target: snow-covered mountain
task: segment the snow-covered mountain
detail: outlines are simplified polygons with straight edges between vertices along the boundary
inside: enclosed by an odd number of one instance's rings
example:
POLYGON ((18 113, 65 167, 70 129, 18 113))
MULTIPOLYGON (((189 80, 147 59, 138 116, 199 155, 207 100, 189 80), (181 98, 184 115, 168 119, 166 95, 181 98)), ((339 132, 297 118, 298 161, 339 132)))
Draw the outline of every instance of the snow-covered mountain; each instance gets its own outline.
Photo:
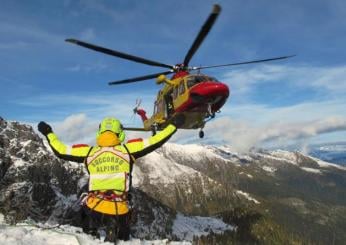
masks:
POLYGON ((337 164, 346 166, 346 142, 339 142, 335 143, 323 144, 309 146, 310 150, 309 154, 320 159, 322 159, 326 161, 335 163, 337 164))
MULTIPOLYGON (((344 232, 346 212, 346 167, 326 162, 300 153, 280 150, 270 151, 257 151, 241 154, 234 151, 231 146, 185 145, 166 143, 163 147, 137 161, 133 172, 135 219, 131 232, 133 239, 160 239, 197 241, 201 244, 239 242, 255 243, 259 242, 286 243, 308 241, 337 242, 346 239, 344 232)), ((0 210, 8 224, 30 219, 47 224, 62 224, 78 226, 80 221, 74 210, 77 199, 88 178, 83 165, 58 160, 31 127, 15 122, 0 121, 0 210)))

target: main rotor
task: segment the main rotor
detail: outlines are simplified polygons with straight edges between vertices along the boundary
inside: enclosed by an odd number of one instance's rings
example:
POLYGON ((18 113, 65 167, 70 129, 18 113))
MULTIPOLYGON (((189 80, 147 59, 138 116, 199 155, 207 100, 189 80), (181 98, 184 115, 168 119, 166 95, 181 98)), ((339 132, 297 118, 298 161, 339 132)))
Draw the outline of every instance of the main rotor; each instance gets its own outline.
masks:
POLYGON ((210 31, 221 11, 221 5, 215 4, 209 16, 203 25, 195 39, 190 48, 186 54, 182 63, 181 64, 173 65, 167 64, 137 56, 114 50, 95 45, 90 43, 85 42, 75 39, 66 39, 65 41, 99 52, 109 55, 139 63, 158 67, 168 68, 168 70, 161 72, 137 77, 115 81, 109 83, 109 85, 115 85, 131 83, 142 81, 155 78, 161 75, 166 75, 179 72, 180 71, 188 71, 227 66, 231 66, 247 64, 264 62, 289 58, 295 55, 278 57, 266 59, 226 64, 209 66, 191 67, 189 64, 194 55, 210 31))

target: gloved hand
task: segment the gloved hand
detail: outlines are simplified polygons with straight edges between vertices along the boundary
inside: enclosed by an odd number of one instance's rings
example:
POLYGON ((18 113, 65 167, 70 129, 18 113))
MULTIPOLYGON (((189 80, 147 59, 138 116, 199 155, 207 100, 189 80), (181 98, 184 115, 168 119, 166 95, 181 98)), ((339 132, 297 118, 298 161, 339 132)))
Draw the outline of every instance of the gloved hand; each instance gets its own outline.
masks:
POLYGON ((46 123, 42 121, 38 124, 38 130, 45 136, 47 136, 49 133, 53 132, 51 126, 46 123))
POLYGON ((185 115, 181 114, 179 114, 173 118, 172 123, 173 124, 178 128, 182 126, 185 122, 185 115))

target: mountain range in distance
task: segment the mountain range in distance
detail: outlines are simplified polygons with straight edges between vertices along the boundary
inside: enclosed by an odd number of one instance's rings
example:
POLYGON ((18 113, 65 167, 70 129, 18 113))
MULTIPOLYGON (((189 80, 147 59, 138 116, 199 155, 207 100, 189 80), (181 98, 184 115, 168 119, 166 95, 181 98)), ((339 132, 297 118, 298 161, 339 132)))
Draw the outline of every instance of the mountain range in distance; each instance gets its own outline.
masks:
MULTIPOLYGON (((319 158, 296 151, 280 150, 259 150, 243 153, 235 152, 231 146, 199 145, 185 145, 166 143, 163 147, 138 160, 134 167, 133 177, 134 191, 135 219, 130 233, 134 239, 165 239, 179 241, 187 241, 198 244, 341 244, 346 240, 346 189, 346 167, 320 159, 338 151, 341 157, 345 153, 341 144, 315 146, 320 153, 319 158)), ((30 220, 37 223, 52 224, 56 223, 80 227, 79 215, 73 214, 74 204, 88 178, 84 166, 56 158, 45 142, 30 126, 16 122, 11 122, 0 119, 0 211, 3 215, 3 220, 13 224, 30 220)))

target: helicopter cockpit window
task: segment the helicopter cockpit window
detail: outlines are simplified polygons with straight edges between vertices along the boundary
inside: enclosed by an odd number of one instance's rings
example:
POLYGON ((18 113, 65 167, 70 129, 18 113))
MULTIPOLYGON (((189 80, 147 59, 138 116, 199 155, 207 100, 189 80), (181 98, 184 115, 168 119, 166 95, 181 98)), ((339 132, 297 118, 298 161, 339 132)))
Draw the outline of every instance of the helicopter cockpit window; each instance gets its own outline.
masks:
POLYGON ((187 84, 188 88, 190 88, 195 85, 202 82, 208 82, 206 81, 213 82, 218 82, 218 80, 212 77, 207 76, 203 75, 197 75, 195 76, 191 76, 187 78, 187 84))
POLYGON ((174 87, 173 92, 173 99, 175 100, 177 98, 178 92, 178 87, 176 87, 178 86, 174 87))
POLYGON ((154 107, 154 114, 156 114, 158 110, 157 109, 157 102, 155 102, 154 107))
POLYGON ((181 81, 181 82, 178 89, 179 91, 179 93, 180 95, 184 93, 185 91, 185 86, 184 81, 181 81))

